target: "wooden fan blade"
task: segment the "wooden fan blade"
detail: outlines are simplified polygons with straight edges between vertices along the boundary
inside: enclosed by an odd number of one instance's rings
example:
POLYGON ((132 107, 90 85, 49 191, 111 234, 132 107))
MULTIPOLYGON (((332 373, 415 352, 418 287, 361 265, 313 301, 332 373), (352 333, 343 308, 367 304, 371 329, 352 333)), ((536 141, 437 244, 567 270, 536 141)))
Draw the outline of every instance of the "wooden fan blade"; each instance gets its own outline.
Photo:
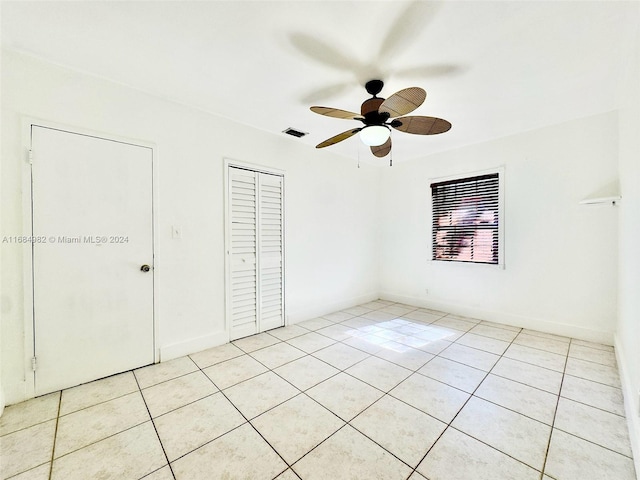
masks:
POLYGON ((390 23, 377 55, 374 60, 374 63, 381 64, 391 63, 394 58, 404 53, 409 46, 416 43, 416 39, 423 33, 425 28, 436 16, 441 7, 441 2, 428 2, 416 0, 407 3, 407 7, 402 10, 399 16, 396 17, 394 21, 390 23))
POLYGON ((300 32, 294 32, 289 35, 291 45, 309 58, 318 62, 326 66, 332 67, 341 71, 352 72, 354 68, 360 67, 358 60, 344 52, 349 49, 343 48, 340 44, 336 45, 330 44, 309 34, 300 32))
POLYGON ((393 118, 410 113, 420 106, 424 101, 426 97, 426 92, 422 88, 416 87, 410 87, 397 92, 385 100, 379 108, 378 113, 389 113, 390 117, 393 118))
POLYGON ((340 142, 354 135, 359 132, 363 128, 355 128, 357 129, 352 129, 341 133, 322 142, 315 147, 317 148, 323 148, 340 142))
POLYGON ((315 113, 322 115, 336 118, 347 119, 361 119, 364 117, 360 114, 356 113, 334 108, 317 106, 313 106, 309 108, 315 113))
POLYGON ((384 157, 390 153, 391 149, 391 136, 385 143, 379 146, 372 146, 370 147, 373 154, 377 157, 384 157))
POLYGON ((452 126, 450 122, 439 118, 423 116, 406 116, 395 120, 390 124, 396 129, 408 133, 424 135, 431 135, 440 134, 448 131, 452 126), (395 124, 400 121, 400 125, 395 124))

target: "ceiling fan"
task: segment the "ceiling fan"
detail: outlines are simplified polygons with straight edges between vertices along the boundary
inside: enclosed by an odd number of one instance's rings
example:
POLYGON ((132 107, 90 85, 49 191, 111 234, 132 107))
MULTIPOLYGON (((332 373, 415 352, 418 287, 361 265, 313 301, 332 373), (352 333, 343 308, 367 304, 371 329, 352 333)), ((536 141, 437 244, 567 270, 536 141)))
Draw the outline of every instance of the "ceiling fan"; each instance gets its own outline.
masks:
POLYGON ((419 107, 424 101, 427 93, 422 88, 412 87, 401 90, 386 99, 377 97, 385 84, 380 80, 370 80, 365 85, 367 92, 373 96, 362 103, 360 114, 339 109, 319 106, 310 107, 311 111, 323 115, 335 118, 357 120, 363 122, 364 126, 348 130, 332 137, 318 144, 315 148, 323 148, 338 143, 360 132, 360 137, 363 142, 370 147, 373 154, 378 157, 383 157, 389 154, 391 150, 391 127, 402 132, 423 135, 433 135, 446 132, 452 127, 448 121, 439 118, 423 116, 404 116, 419 107))

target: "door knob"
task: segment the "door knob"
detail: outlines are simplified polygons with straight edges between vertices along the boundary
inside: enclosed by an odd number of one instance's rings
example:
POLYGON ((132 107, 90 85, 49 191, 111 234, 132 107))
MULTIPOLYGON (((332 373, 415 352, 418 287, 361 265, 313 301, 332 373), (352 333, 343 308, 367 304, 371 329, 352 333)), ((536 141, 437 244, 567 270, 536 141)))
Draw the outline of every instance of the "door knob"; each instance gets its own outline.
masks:
POLYGON ((140 267, 140 270, 144 272, 149 272, 150 270, 150 266, 145 264, 140 267))

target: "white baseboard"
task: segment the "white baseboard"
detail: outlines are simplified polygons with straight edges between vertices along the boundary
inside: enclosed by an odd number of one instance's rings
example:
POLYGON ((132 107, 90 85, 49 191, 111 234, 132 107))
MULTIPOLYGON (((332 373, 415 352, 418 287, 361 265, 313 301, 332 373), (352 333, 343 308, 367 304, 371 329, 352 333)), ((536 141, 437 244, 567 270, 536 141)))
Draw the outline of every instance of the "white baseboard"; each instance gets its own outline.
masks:
POLYGON ((306 306, 302 309, 287 311, 287 325, 291 325, 302 321, 314 318, 365 303, 367 303, 378 299, 379 297, 378 293, 369 293, 364 295, 348 298, 340 301, 329 303, 325 303, 306 306))
MULTIPOLYGON (((314 318, 378 299, 379 297, 377 293, 370 293, 364 295, 353 297, 336 302, 312 305, 295 311, 287 310, 286 317, 286 325, 291 325, 309 319, 314 318)), ((162 362, 200 351, 230 342, 228 332, 221 331, 216 333, 171 344, 160 347, 160 362, 162 362)))
POLYGON ((615 351, 624 399, 625 412, 636 472, 640 475, 640 416, 639 393, 636 389, 631 379, 628 367, 630 360, 622 343, 616 334, 615 343, 615 351))
POLYGON ((383 299, 441 311, 448 313, 480 319, 539 331, 609 345, 613 345, 613 332, 595 330, 574 325, 497 311, 488 310, 463 304, 440 301, 395 294, 387 292, 382 292, 379 298, 383 299))
POLYGON ((224 344, 229 342, 229 335, 227 331, 222 331, 211 334, 194 338, 188 340, 167 345, 160 347, 160 362, 162 362, 180 357, 210 348, 224 344))

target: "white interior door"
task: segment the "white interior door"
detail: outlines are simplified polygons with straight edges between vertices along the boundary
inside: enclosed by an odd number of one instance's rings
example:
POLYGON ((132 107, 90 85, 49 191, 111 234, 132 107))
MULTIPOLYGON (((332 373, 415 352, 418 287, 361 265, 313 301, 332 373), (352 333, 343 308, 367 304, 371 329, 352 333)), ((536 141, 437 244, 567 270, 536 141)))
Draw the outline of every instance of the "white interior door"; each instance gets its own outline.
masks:
POLYGON ((152 150, 148 148, 34 125, 32 129, 32 176, 34 349, 37 362, 35 373, 35 392, 39 395, 149 364, 154 363, 153 275, 152 150))
POLYGON ((229 167, 228 178, 228 255, 227 298, 231 340, 243 337, 284 325, 283 212, 283 176, 234 167, 229 167))

